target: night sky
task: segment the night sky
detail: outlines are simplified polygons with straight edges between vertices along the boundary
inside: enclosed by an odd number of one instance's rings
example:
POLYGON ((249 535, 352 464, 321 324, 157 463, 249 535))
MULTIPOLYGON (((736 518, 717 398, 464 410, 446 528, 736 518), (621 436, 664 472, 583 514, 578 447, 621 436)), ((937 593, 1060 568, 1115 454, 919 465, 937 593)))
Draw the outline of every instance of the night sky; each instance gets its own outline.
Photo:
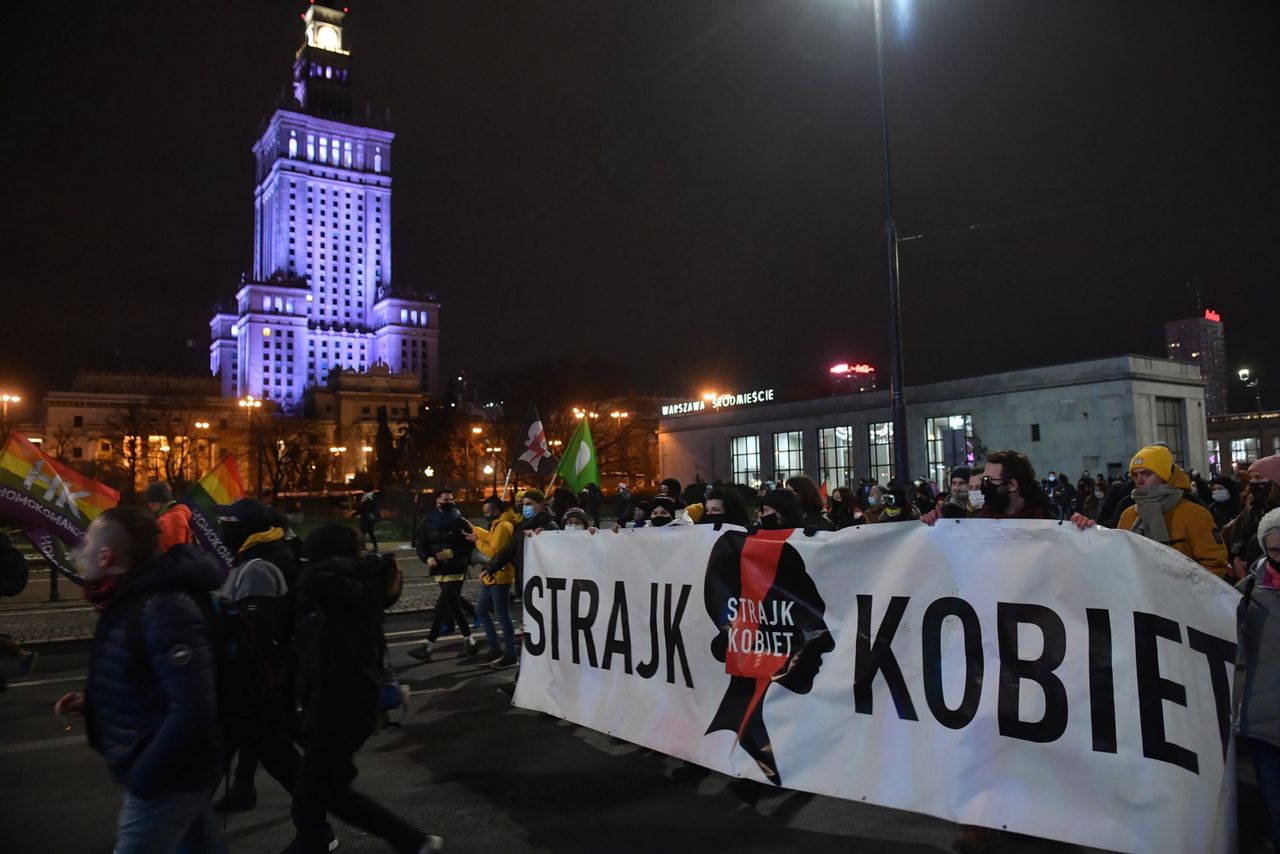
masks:
MULTIPOLYGON (((832 361, 872 361, 888 376, 879 110, 870 0, 667 0, 663 2, 352 2, 346 30, 356 101, 391 107, 395 132, 393 279, 440 295, 444 369, 483 378, 520 360, 599 355, 622 365, 618 388, 674 394, 820 378, 832 361)), ((1131 352, 1161 354, 1163 321, 1196 313, 1196 294, 1224 317, 1231 367, 1252 366, 1272 407, 1279 404, 1280 117, 1280 4, 955 0, 887 2, 887 73, 896 216, 901 236, 924 235, 900 246, 907 384, 1131 352)), ((173 2, 11 5, 0 94, 5 316, 0 384, 32 394, 66 385, 77 368, 207 372, 211 304, 233 294, 252 257, 252 146, 302 40, 301 1, 173 2)), ((1235 388, 1236 408, 1251 408, 1252 394, 1235 388)))

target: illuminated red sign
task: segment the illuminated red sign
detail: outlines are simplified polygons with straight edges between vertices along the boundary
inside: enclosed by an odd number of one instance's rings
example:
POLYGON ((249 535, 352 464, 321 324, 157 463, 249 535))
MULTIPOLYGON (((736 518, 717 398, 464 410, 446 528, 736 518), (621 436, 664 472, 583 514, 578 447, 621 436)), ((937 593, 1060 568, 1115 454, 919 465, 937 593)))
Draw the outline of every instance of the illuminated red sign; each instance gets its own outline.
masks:
POLYGON ((829 372, 833 374, 872 374, 876 372, 873 366, 866 364, 849 365, 848 363, 840 363, 830 367, 829 372))
POLYGON ((1206 309, 1204 313, 1204 319, 1214 322, 1221 322, 1220 316, 1218 312, 1206 309))

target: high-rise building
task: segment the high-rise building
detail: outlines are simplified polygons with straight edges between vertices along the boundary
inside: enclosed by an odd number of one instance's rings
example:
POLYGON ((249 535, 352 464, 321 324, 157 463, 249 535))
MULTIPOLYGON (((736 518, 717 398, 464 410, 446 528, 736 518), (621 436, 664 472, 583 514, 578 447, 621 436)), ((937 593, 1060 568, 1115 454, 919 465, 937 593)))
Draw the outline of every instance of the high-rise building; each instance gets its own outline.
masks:
POLYGON ((1205 384, 1205 403, 1206 415, 1224 415, 1228 409, 1228 371, 1226 358, 1224 329, 1219 313, 1206 309, 1202 316, 1165 323, 1166 353, 1169 359, 1199 365, 1205 384))
POLYGON ((220 377, 223 396, 251 395, 274 401, 286 411, 299 408, 306 388, 324 384, 334 370, 361 373, 376 365, 396 375, 416 375, 421 389, 438 394, 439 303, 434 296, 393 285, 391 244, 392 134, 385 120, 353 116, 350 98, 350 54, 342 42, 345 12, 314 2, 303 16, 306 32, 294 62, 292 87, 268 121, 253 150, 256 161, 254 256, 252 278, 244 277, 235 298, 219 304, 212 319, 211 372, 220 377))

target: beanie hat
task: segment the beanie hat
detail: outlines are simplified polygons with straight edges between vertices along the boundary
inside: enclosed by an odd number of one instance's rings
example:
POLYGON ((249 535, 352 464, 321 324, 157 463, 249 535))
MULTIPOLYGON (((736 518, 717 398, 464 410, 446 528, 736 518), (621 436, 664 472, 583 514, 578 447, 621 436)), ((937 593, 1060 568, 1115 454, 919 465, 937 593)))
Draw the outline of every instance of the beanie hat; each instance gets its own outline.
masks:
POLYGON ((168 484, 161 481, 150 483, 146 488, 144 494, 144 500, 148 503, 157 503, 164 504, 173 500, 172 492, 168 484))
POLYGON ((966 466, 958 466, 953 468, 950 474, 950 480, 961 479, 968 481, 972 474, 970 467, 966 466))
POLYGON ((664 509, 674 517, 677 508, 675 502, 669 497, 665 495, 659 495, 652 499, 650 503, 650 511, 660 508, 664 509))
POLYGON ((525 491, 522 497, 528 499, 536 503, 544 503, 546 499, 544 494, 541 490, 534 488, 525 491))
POLYGON ((1263 549, 1264 556, 1266 553, 1266 545, 1264 539, 1267 535, 1280 530, 1280 508, 1275 508, 1263 515, 1258 524, 1258 540, 1263 549))
POLYGON ((1129 468, 1130 472, 1139 468, 1144 468, 1151 471, 1163 480, 1168 481, 1172 478, 1174 463, 1169 448, 1157 445, 1149 445, 1139 450, 1132 459, 1129 468))
POLYGON ((1257 473, 1273 483, 1280 483, 1280 455, 1272 455, 1266 457, 1260 458, 1250 465, 1248 471, 1250 474, 1257 473))
POLYGON ((590 526, 590 521, 585 511, 580 508, 574 507, 565 512, 562 518, 562 523, 567 523, 571 518, 581 521, 584 526, 590 526))
POLYGON ((242 498, 228 506, 220 507, 218 515, 220 521, 224 524, 239 524, 246 533, 255 533, 267 530, 272 527, 272 518, 270 508, 259 500, 248 498, 242 498))
POLYGON ((782 515, 799 512, 799 501, 796 493, 786 489, 772 491, 761 500, 761 506, 770 508, 782 515))

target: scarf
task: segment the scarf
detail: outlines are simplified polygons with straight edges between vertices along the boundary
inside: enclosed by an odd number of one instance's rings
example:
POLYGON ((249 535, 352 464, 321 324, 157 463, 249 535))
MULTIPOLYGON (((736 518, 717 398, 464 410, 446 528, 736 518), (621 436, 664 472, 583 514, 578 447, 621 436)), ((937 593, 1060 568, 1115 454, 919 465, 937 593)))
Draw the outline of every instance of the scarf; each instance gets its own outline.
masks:
POLYGON ((1134 490, 1132 494, 1139 517, 1132 530, 1139 534, 1168 546, 1170 538, 1164 514, 1172 511, 1185 497, 1185 493, 1180 487, 1169 484, 1159 484, 1134 490))
POLYGON ((108 575, 99 580, 96 584, 82 588, 81 593, 84 599, 92 604, 96 612, 102 612, 108 607, 124 581, 125 575, 108 575))

